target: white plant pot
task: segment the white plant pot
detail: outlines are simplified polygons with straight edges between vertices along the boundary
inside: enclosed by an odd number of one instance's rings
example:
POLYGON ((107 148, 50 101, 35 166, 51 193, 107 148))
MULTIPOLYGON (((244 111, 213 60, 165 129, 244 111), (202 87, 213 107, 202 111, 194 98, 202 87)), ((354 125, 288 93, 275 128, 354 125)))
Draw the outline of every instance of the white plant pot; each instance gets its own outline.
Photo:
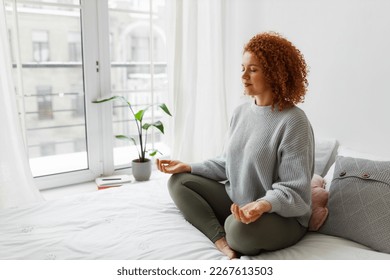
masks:
POLYGON ((134 177, 136 181, 146 181, 150 178, 152 170, 152 161, 149 159, 144 159, 147 161, 143 162, 139 162, 139 159, 136 159, 132 161, 132 172, 134 177))

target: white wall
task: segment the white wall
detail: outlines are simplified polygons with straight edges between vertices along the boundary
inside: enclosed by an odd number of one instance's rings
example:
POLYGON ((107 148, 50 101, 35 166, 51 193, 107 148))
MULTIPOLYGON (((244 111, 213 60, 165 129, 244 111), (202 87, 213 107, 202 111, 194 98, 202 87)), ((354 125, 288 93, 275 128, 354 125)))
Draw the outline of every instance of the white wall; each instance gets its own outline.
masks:
POLYGON ((308 114, 317 137, 336 138, 341 144, 359 151, 390 157, 390 15, 390 1, 381 0, 246 0, 227 0, 226 35, 226 69, 228 104, 229 113, 241 101, 242 89, 240 78, 242 46, 256 33, 272 30, 280 33, 289 39, 302 51, 310 68, 309 81, 309 91, 305 102, 301 107, 308 114))

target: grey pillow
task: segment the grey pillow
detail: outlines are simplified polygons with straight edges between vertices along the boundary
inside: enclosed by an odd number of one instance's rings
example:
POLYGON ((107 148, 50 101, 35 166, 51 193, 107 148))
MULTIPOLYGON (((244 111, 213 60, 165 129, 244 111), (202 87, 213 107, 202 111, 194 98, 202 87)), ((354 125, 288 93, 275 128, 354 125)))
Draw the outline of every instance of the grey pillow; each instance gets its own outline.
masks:
POLYGON ((341 237, 352 240, 359 243, 381 252, 390 253, 390 161, 373 161, 365 159, 338 156, 336 159, 335 169, 329 192, 328 208, 329 214, 327 219, 324 224, 318 231, 322 233, 341 237))

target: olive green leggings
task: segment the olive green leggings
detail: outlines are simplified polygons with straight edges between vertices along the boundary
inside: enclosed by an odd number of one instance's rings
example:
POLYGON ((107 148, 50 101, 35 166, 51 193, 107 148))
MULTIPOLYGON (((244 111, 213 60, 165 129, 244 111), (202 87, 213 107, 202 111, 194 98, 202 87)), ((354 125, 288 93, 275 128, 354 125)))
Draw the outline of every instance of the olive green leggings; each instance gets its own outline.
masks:
POLYGON ((303 237, 306 232, 306 228, 300 225, 295 218, 288 218, 282 217, 274 213, 265 213, 259 219, 252 223, 246 224, 236 220, 231 213, 230 209, 232 202, 225 190, 225 186, 219 182, 199 176, 187 173, 179 173, 171 176, 168 182, 168 186, 170 194, 174 202, 184 215, 185 219, 198 229, 204 234, 213 242, 225 236, 230 247, 234 250, 245 255, 256 255, 263 251, 270 251, 284 248, 292 245, 296 243, 303 237))

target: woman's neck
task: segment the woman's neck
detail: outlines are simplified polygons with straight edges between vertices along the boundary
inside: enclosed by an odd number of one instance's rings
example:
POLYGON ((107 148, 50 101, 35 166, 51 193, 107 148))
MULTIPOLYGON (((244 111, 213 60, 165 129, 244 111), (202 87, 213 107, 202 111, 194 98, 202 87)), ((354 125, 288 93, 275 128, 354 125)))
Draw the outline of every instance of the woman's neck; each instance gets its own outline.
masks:
POLYGON ((258 106, 268 106, 272 105, 272 96, 254 96, 255 100, 255 104, 258 106))

